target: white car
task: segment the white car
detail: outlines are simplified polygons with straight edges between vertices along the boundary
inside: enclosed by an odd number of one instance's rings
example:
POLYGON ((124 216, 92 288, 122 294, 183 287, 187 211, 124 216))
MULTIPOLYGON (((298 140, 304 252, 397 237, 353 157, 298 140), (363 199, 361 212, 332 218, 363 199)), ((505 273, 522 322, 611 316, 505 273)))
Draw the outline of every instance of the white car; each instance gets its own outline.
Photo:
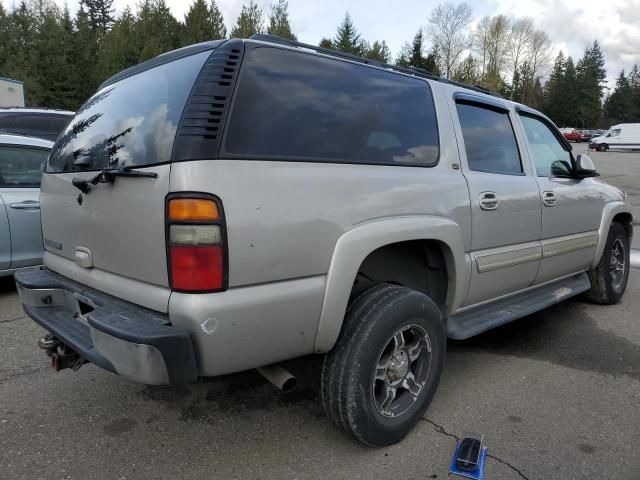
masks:
POLYGON ((613 126, 605 133, 600 136, 591 139, 590 148, 595 149, 601 152, 609 150, 610 148, 631 150, 636 149, 640 149, 640 123, 628 123, 613 126))
POLYGON ((0 276, 9 275, 22 268, 42 264, 43 244, 40 219, 40 206, 39 199, 42 170, 54 142, 38 138, 0 134, 0 276))

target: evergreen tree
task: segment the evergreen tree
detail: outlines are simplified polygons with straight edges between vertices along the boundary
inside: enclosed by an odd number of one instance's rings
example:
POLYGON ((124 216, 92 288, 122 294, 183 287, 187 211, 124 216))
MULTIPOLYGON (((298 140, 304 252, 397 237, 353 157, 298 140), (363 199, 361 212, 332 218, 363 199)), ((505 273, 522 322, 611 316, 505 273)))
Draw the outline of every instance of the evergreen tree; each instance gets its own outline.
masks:
POLYGON ((141 40, 136 34, 136 20, 129 7, 125 7, 122 13, 115 22, 113 26, 101 43, 98 54, 97 78, 100 83, 116 73, 137 64, 142 46, 141 40))
POLYGON ((141 38, 144 45, 139 55, 139 62, 144 61, 176 48, 180 45, 179 41, 181 24, 173 16, 165 0, 143 0, 139 7, 135 30, 137 35, 141 38))
POLYGON ((254 0, 250 0, 249 5, 243 5, 236 24, 231 31, 231 38, 248 38, 255 34, 263 33, 264 28, 263 23, 263 16, 262 12, 258 7, 254 0))
POLYGON ((478 61, 470 54, 454 69, 452 77, 454 80, 474 85, 478 83, 479 79, 479 68, 478 61))
POLYGON ((91 25, 91 20, 82 3, 81 3, 77 12, 75 22, 75 27, 71 43, 72 49, 74 53, 74 68, 69 73, 71 82, 73 86, 74 98, 77 105, 81 104, 90 97, 99 83, 96 77, 95 65, 98 51, 97 36, 96 32, 91 25))
POLYGON ((365 57, 374 60, 384 63, 389 63, 391 60, 391 52, 388 46, 385 41, 379 41, 375 40, 365 53, 365 57))
POLYGON ((334 48, 333 43, 331 39, 324 37, 326 38, 322 38, 318 45, 322 48, 332 49, 334 48))
POLYGON ((185 17, 182 42, 183 46, 211 40, 221 39, 226 37, 226 28, 224 25, 222 14, 213 0, 208 6, 205 0, 196 0, 191 5, 185 17))
POLYGON ((552 71, 544 89, 544 93, 543 112, 547 114, 554 122, 562 126, 561 119, 564 115, 562 105, 563 101, 562 96, 562 90, 565 73, 566 61, 564 54, 561 50, 555 59, 552 71))
POLYGON ((366 51, 366 47, 351 18, 351 17, 347 11, 343 21, 338 28, 336 35, 332 43, 334 49, 346 53, 362 56, 366 51))
POLYGON ((297 37, 293 34, 289 20, 288 3, 286 0, 278 0, 278 2, 271 7, 271 13, 269 19, 269 25, 267 31, 270 34, 275 35, 292 40, 297 40, 297 37))
POLYGON ((606 72, 604 56, 597 41, 594 41, 593 45, 585 50, 584 56, 578 62, 576 68, 576 91, 579 92, 576 105, 576 114, 577 120, 587 126, 595 125, 602 113, 602 101, 606 79, 606 72))
POLYGON ((114 14, 115 10, 113 7, 113 0, 81 0, 79 3, 85 7, 91 27, 99 40, 103 38, 106 33, 111 27, 115 20, 114 14))

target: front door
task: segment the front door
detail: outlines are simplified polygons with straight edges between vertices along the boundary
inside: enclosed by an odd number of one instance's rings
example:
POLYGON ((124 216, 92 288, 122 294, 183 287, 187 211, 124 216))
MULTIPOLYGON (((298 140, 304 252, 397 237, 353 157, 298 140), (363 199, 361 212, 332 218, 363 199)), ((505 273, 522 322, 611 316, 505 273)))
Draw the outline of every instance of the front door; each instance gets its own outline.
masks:
POLYGON ((553 176, 551 166, 552 162, 561 161, 570 170, 572 162, 571 153, 559 138, 555 129, 544 118, 521 112, 520 117, 528 142, 528 152, 533 161, 542 198, 542 231, 541 242, 543 250, 543 256, 535 283, 539 284, 583 270, 593 261, 598 241, 598 230, 604 205, 604 200, 593 185, 598 180, 586 179, 557 178, 553 176))
POLYGON ((495 102, 488 104, 484 98, 472 99, 465 97, 457 97, 456 108, 459 120, 459 143, 464 144, 464 149, 461 153, 464 174, 467 181, 471 199, 472 237, 470 254, 472 266, 471 281, 465 307, 486 301, 529 287, 534 282, 541 255, 540 237, 541 215, 539 191, 533 173, 527 163, 522 161, 512 124, 511 113, 507 107, 495 102))
POLYGON ((11 240, 11 269, 40 264, 43 256, 42 234, 40 220, 39 187, 43 166, 49 150, 15 145, 0 145, 0 196, 4 203, 9 225, 11 240))

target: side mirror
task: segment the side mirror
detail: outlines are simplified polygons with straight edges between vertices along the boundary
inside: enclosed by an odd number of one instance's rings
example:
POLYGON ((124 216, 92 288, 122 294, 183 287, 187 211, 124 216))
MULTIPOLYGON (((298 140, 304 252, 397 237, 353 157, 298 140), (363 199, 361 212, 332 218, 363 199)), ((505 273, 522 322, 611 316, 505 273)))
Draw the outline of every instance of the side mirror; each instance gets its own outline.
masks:
POLYGON ((594 164, 591 158, 587 155, 583 154, 579 154, 576 158, 576 162, 574 171, 573 176, 580 179, 593 177, 600 176, 597 172, 594 164))

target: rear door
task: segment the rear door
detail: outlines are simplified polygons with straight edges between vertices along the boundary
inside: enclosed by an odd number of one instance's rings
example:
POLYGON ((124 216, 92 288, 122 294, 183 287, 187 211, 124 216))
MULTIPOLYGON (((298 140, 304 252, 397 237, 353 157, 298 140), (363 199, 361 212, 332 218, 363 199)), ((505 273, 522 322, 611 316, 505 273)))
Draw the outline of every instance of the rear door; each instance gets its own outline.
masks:
POLYGON ((95 288, 156 310, 166 311, 169 296, 165 238, 165 198, 169 191, 170 162, 176 132, 185 104, 200 70, 211 51, 202 51, 134 74, 105 87, 90 98, 59 137, 52 151, 42 186, 42 222, 46 253, 45 266, 95 288), (156 174, 156 178, 138 177, 116 177, 113 182, 96 182, 85 192, 73 185, 74 180, 89 180, 96 177, 101 169, 127 167, 156 174))
POLYGON ((10 268, 14 269, 34 265, 41 264, 43 252, 40 219, 39 189, 42 173, 49 151, 48 149, 16 145, 0 145, 0 195, 4 203, 9 224, 11 243, 11 259, 10 268))
POLYGON ((543 255, 535 283, 540 284, 585 269, 593 260, 598 241, 598 230, 604 206, 604 199, 594 185, 597 180, 564 178, 554 177, 551 165, 555 162, 562 162, 568 172, 571 172, 572 154, 558 136, 554 127, 544 118, 528 113, 521 113, 520 117, 528 142, 528 152, 533 161, 542 198, 542 231, 541 240, 543 255))
POLYGON ((465 306, 494 299, 530 286, 535 278, 541 254, 540 239, 541 211, 538 186, 528 165, 522 160, 512 123, 512 112, 500 102, 464 94, 455 96, 460 131, 457 135, 462 146, 463 171, 468 184, 471 199, 472 233, 471 248, 472 270, 470 287, 465 306))

